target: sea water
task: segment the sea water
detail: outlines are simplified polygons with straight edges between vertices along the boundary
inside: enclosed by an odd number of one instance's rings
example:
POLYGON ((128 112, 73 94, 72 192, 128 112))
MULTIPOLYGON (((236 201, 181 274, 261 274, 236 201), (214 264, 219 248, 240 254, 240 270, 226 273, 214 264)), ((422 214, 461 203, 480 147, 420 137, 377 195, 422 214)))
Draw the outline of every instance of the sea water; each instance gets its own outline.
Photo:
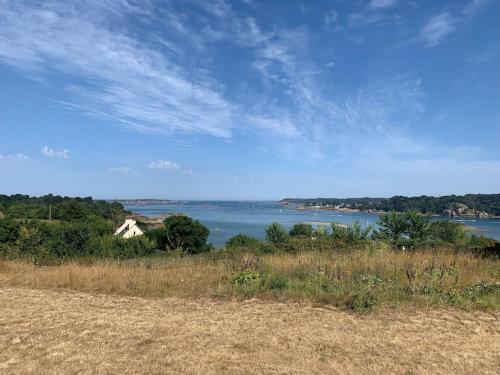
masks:
MULTIPOLYGON (((270 201, 178 201, 164 204, 125 204, 126 209, 141 215, 152 217, 178 213, 184 214, 198 220, 210 229, 209 241, 216 247, 222 247, 228 239, 237 234, 243 234, 261 239, 265 238, 265 228, 273 222, 278 222, 289 230, 294 224, 306 222, 315 225, 329 225, 334 222, 348 225, 357 221, 363 226, 375 224, 378 218, 377 214, 361 212, 343 212, 328 210, 310 209, 306 210, 298 209, 296 205, 284 206, 280 202, 270 201)), ((500 219, 458 219, 453 220, 469 226, 474 233, 483 235, 500 240, 500 219)))

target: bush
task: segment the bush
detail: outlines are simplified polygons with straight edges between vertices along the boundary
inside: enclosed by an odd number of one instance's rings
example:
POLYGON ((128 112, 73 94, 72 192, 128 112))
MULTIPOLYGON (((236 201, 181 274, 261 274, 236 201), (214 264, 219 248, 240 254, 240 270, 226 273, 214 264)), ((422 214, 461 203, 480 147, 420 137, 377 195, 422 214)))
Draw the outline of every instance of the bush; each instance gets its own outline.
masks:
POLYGON ((343 241, 347 241, 348 237, 347 227, 345 225, 336 223, 332 223, 331 228, 332 226, 332 232, 330 236, 334 239, 343 241))
POLYGON ((72 257, 89 255, 91 252, 91 241, 92 237, 90 229, 87 224, 79 222, 72 223, 65 223, 41 226, 44 233, 44 242, 51 254, 57 257, 72 257))
POLYGON ((287 289, 289 285, 289 280, 285 277, 280 275, 276 275, 276 276, 271 277, 268 282, 268 288, 271 290, 282 290, 287 289))
POLYGON ((313 236, 318 239, 325 238, 328 236, 328 230, 327 226, 323 225, 319 225, 313 232, 313 236))
POLYGON ((152 241, 155 242, 158 250, 162 250, 164 251, 169 249, 168 244, 167 236, 165 230, 165 228, 158 228, 154 229, 148 230, 144 233, 146 237, 152 241))
POLYGON ((346 229, 346 233, 347 239, 350 243, 354 243, 369 240, 372 231, 372 227, 370 226, 365 227, 367 228, 362 228, 361 224, 357 221, 352 224, 352 225, 347 227, 346 229))
POLYGON ((378 236, 389 240, 396 245, 407 242, 405 240, 409 239, 408 244, 417 244, 430 238, 431 230, 431 216, 427 214, 423 214, 414 210, 410 210, 405 212, 393 212, 380 215, 377 224, 379 225, 380 229, 378 236))
POLYGON ((254 249, 258 247, 260 243, 260 241, 255 238, 241 234, 239 234, 229 239, 226 243, 226 248, 229 249, 243 248, 254 249))
POLYGON ((157 239, 162 244, 164 243, 166 248, 173 250, 182 249, 185 253, 194 254, 209 251, 211 247, 207 244, 207 240, 209 233, 209 229, 204 226, 198 221, 186 216, 169 216, 164 221, 165 228, 156 232, 157 239))
POLYGON ((500 244, 496 240, 483 236, 479 236, 472 234, 467 244, 466 245, 466 249, 480 254, 487 255, 495 255, 500 256, 500 244))
POLYGON ((22 255, 31 255, 36 254, 38 250, 42 243, 42 237, 40 232, 36 226, 26 226, 22 225, 20 229, 19 234, 17 241, 17 246, 19 250, 22 255))
POLYGON ((449 243, 456 243, 465 242, 467 238, 467 233, 465 227, 461 224, 445 220, 441 221, 437 221, 432 223, 430 227, 430 234, 433 239, 443 241, 449 243))
POLYGON ((112 236, 105 236, 97 240, 92 255, 102 257, 108 257, 120 259, 127 259, 131 258, 151 255, 155 252, 156 246, 155 242, 144 236, 138 236, 127 239, 124 239, 120 237, 112 236))
POLYGON ((248 270, 237 273, 234 277, 233 280, 233 284, 240 286, 245 286, 251 284, 258 283, 260 280, 260 273, 256 271, 248 270))
POLYGON ((0 219, 0 243, 14 243, 18 240, 20 225, 14 221, 9 219, 0 219))
POLYGON ((289 233, 289 235, 293 237, 298 236, 309 237, 309 238, 313 236, 313 228, 311 224, 302 223, 298 223, 293 226, 289 233))
POLYGON ((277 249, 276 248, 274 244, 269 243, 261 242, 258 247, 256 251, 260 254, 270 254, 275 253, 277 249))
POLYGON ((346 303, 346 307, 353 311, 360 312, 366 312, 370 311, 379 304, 379 300, 374 294, 369 291, 360 291, 351 295, 348 299, 346 303))
POLYGON ((275 245, 280 245, 284 244, 287 240, 288 239, 288 235, 286 231, 282 225, 278 223, 275 222, 266 228, 266 238, 267 240, 275 245))

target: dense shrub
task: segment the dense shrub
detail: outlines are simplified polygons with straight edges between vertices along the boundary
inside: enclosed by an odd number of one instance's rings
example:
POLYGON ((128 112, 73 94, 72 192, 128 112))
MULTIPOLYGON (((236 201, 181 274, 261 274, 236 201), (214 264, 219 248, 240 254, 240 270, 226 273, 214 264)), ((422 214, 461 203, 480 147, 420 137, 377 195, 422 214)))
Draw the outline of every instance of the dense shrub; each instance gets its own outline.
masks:
POLYGON ((313 235, 313 228, 311 224, 302 223, 298 223, 293 226, 289 233, 290 236, 295 237, 295 236, 312 237, 313 235))
POLYGON ((169 249, 168 244, 168 239, 164 227, 160 228, 152 229, 145 231, 145 236, 152 241, 156 243, 157 249, 160 250, 164 251, 169 249))
POLYGON ((17 248, 22 255, 32 255, 36 254, 42 244, 42 236, 39 230, 36 226, 32 225, 23 225, 20 229, 16 244, 17 244, 17 248))
POLYGON ((495 255, 500 256, 500 243, 492 239, 483 236, 479 236, 472 234, 469 240, 464 247, 468 250, 485 255, 495 255))
POLYGON ((265 242, 261 242, 257 248, 257 252, 260 254, 271 254, 275 252, 276 252, 277 249, 275 245, 271 243, 265 242))
POLYGON ((448 243, 452 243, 456 244, 465 242, 467 239, 467 232, 465 228, 462 224, 457 223, 446 220, 440 221, 431 222, 430 229, 430 237, 436 240, 442 241, 448 243))
POLYGON ((154 253, 156 248, 156 243, 145 236, 138 236, 127 239, 114 236, 106 236, 98 239, 95 243, 92 253, 93 256, 104 257, 108 257, 120 259, 125 259, 150 255, 154 253))
POLYGON ((281 290, 287 289, 289 285, 289 281, 285 276, 281 275, 275 275, 269 279, 267 285, 270 290, 278 291, 281 290))
POLYGON ((330 236, 335 239, 343 241, 347 241, 348 236, 347 227, 341 224, 336 223, 332 223, 332 232, 330 236))
POLYGON ((278 246, 283 244, 287 241, 288 235, 286 231, 282 225, 278 223, 275 222, 266 228, 266 239, 273 244, 278 246))
POLYGON ((313 234, 314 238, 324 238, 328 236, 329 235, 328 228, 326 225, 318 225, 314 231, 313 230, 313 234))
POLYGON ((19 233, 20 225, 16 222, 12 220, 6 219, 0 219, 0 243, 16 243, 19 233))
POLYGON ((166 249, 176 250, 177 249, 181 249, 186 253, 194 254, 209 251, 211 246, 207 244, 209 229, 204 226, 198 221, 186 216, 170 216, 164 220, 164 227, 155 231, 153 235, 159 245, 164 245, 166 249))
POLYGON ((361 225, 357 220, 356 222, 346 228, 347 241, 351 242, 349 243, 354 243, 369 240, 371 235, 372 229, 371 225, 364 228, 361 225))
POLYGON ((25 257, 33 260, 38 264, 49 264, 56 259, 65 259, 90 256, 101 257, 127 258, 152 254, 156 248, 156 244, 148 238, 141 236, 129 239, 123 239, 112 235, 112 225, 109 221, 96 217, 88 222, 77 221, 73 222, 54 222, 26 221, 16 227, 11 225, 7 226, 13 233, 18 232, 17 238, 10 242, 1 242, 1 255, 11 257, 25 257))
POLYGON ((243 248, 254 249, 258 248, 260 241, 255 238, 241 234, 239 234, 229 239, 226 243, 226 248, 229 249, 243 248))
POLYGON ((410 210, 405 212, 393 212, 380 215, 377 223, 380 228, 378 235, 389 240, 396 245, 407 242, 411 244, 416 244, 429 238, 431 230, 431 216, 427 214, 422 214, 419 212, 414 210, 410 210))
POLYGON ((236 285, 243 286, 251 284, 258 283, 260 280, 261 276, 258 272, 250 270, 245 270, 247 271, 242 271, 236 274, 233 279, 233 283, 236 285))
POLYGON ((55 232, 59 239, 58 248, 54 247, 54 251, 61 251, 58 249, 64 249, 65 253, 61 254, 68 256, 81 256, 89 253, 89 246, 91 238, 91 232, 88 225, 81 223, 70 223, 70 224, 61 225, 59 233, 55 232))

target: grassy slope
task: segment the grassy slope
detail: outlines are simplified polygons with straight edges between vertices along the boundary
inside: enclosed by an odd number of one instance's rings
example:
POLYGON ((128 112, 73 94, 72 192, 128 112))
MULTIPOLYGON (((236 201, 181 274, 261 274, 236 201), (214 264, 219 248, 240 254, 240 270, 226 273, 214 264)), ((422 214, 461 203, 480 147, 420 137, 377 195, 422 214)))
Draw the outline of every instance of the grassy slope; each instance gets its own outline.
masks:
POLYGON ((254 298, 321 303, 362 311, 383 306, 411 305, 416 306, 442 306, 449 305, 465 308, 500 309, 500 260, 475 257, 443 249, 434 251, 398 252, 388 250, 332 252, 318 252, 310 251, 293 254, 258 255, 246 252, 223 252, 194 256, 139 259, 127 261, 96 261, 86 264, 72 262, 50 267, 38 267, 31 264, 17 261, 0 261, 0 286, 20 286, 45 289, 60 288, 102 293, 150 297, 213 298, 254 298))

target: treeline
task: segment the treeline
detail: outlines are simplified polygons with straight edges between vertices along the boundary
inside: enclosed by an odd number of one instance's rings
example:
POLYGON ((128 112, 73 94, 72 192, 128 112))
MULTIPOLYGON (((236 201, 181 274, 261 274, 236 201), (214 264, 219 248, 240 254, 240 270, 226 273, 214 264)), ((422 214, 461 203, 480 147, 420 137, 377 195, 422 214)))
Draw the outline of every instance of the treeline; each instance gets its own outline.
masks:
POLYGON ((319 226, 315 229, 312 225, 305 223, 295 224, 288 232, 280 223, 273 223, 266 228, 266 240, 262 241, 240 234, 230 239, 226 244, 226 248, 233 249, 243 248, 252 249, 260 253, 269 253, 277 251, 298 252, 309 249, 322 251, 345 250, 360 248, 369 248, 388 246, 394 249, 407 250, 416 250, 443 247, 452 248, 458 251, 467 251, 484 255, 500 255, 500 244, 494 240, 483 236, 478 236, 469 232, 466 227, 461 224, 445 220, 435 221, 431 220, 431 216, 414 210, 400 213, 393 212, 381 215, 376 226, 362 226, 359 222, 346 226, 334 223, 330 226, 319 226))
POLYGON ((153 253, 156 247, 154 242, 145 237, 140 237, 127 240, 113 236, 114 231, 118 225, 130 212, 126 211, 120 203, 112 203, 102 200, 95 200, 91 197, 79 198, 56 196, 51 194, 39 197, 18 194, 9 196, 0 194, 0 255, 15 258, 31 258, 40 263, 48 262, 54 259, 59 259, 90 256, 99 257, 128 258, 147 255, 153 253))
POLYGON ((491 215, 500 216, 500 194, 468 194, 463 196, 457 195, 453 195, 436 197, 432 196, 407 197, 403 196, 394 196, 390 198, 371 198, 367 197, 359 198, 313 198, 309 199, 287 198, 281 202, 297 203, 309 206, 342 206, 346 208, 357 209, 364 211, 373 210, 391 212, 389 211, 403 212, 409 210, 416 210, 424 213, 441 214, 452 205, 455 203, 465 204, 469 208, 479 211, 483 211, 491 215))
POLYGON ((95 200, 91 197, 66 197, 50 194, 38 197, 31 197, 28 195, 17 194, 15 195, 0 195, 0 217, 4 217, 12 219, 27 219, 73 221, 83 221, 93 216, 99 217, 104 219, 111 220, 116 223, 122 220, 129 212, 124 209, 122 204, 115 202, 109 202, 102 200, 95 200))

